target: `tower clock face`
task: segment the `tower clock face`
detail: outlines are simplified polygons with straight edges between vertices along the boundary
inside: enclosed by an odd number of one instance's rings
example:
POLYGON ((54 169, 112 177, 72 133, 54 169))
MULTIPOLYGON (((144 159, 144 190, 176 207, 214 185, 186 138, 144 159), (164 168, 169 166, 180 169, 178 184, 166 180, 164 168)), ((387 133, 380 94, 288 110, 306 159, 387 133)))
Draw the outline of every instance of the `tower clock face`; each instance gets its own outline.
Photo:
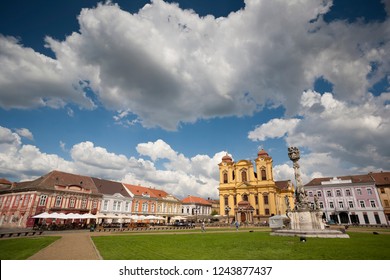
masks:
POLYGON ((223 165, 226 166, 226 163, 224 161, 223 165))

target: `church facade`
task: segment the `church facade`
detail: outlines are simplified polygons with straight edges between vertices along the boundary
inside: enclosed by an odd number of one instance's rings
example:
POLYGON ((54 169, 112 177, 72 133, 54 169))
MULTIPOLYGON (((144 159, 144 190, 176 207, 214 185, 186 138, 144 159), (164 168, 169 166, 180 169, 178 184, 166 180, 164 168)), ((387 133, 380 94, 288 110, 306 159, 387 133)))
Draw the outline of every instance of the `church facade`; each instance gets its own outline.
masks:
POLYGON ((283 215, 287 211, 286 198, 292 208, 294 204, 294 188, 290 180, 282 181, 274 181, 273 176, 273 161, 267 152, 262 149, 255 160, 255 166, 251 160, 240 160, 235 163, 229 155, 225 155, 219 165, 220 182, 219 187, 220 211, 221 215, 225 215, 228 222, 237 221, 250 224, 268 222, 269 217, 276 215, 283 215))

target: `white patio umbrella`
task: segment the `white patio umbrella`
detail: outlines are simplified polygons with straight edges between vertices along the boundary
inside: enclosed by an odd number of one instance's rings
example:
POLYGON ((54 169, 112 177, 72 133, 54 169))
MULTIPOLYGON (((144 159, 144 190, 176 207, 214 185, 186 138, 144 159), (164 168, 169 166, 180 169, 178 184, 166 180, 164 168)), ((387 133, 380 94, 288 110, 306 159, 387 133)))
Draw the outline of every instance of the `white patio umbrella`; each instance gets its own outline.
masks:
POLYGON ((179 216, 175 216, 170 219, 175 220, 186 220, 187 218, 188 217, 179 216))
POLYGON ((64 219, 63 215, 60 215, 63 213, 52 212, 54 213, 50 213, 49 216, 49 218, 58 219, 64 219))
POLYGON ((143 219, 148 220, 156 220, 159 218, 156 216, 150 215, 148 216, 147 216, 143 219))
POLYGON ((48 212, 44 212, 42 213, 41 213, 32 217, 33 218, 50 218, 50 214, 48 212))
POLYGON ((86 213, 81 215, 81 219, 97 219, 97 216, 89 213, 86 213))
POLYGON ((77 213, 70 213, 66 215, 66 218, 69 219, 81 219, 82 215, 81 215, 77 213))

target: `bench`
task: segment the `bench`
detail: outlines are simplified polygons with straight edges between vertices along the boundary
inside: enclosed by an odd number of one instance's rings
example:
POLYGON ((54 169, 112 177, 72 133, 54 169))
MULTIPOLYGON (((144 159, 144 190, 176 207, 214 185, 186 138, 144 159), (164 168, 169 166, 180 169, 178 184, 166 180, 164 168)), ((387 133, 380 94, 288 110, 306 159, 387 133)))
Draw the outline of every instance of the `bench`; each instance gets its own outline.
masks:
POLYGON ((0 238, 11 237, 29 236, 40 235, 42 235, 43 231, 41 230, 37 230, 39 231, 28 231, 10 232, 6 232, 0 233, 0 238))

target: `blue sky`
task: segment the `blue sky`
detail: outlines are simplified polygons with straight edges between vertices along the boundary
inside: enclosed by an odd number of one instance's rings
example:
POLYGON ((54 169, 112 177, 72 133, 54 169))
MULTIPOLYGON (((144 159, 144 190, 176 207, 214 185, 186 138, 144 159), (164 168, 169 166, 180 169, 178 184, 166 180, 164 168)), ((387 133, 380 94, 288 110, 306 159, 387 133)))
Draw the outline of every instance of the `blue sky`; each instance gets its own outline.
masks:
POLYGON ((218 162, 227 151, 235 160, 255 158, 261 146, 273 157, 275 178, 279 180, 293 179, 293 171, 287 155, 287 146, 300 146, 303 178, 306 182, 316 176, 335 176, 390 169, 389 56, 389 1, 320 1, 249 0, 245 1, 116 1, 100 4, 96 1, 1 1, 0 10, 0 176, 15 181, 32 179, 54 169, 161 188, 178 196, 194 195, 216 197, 218 184, 218 162))

